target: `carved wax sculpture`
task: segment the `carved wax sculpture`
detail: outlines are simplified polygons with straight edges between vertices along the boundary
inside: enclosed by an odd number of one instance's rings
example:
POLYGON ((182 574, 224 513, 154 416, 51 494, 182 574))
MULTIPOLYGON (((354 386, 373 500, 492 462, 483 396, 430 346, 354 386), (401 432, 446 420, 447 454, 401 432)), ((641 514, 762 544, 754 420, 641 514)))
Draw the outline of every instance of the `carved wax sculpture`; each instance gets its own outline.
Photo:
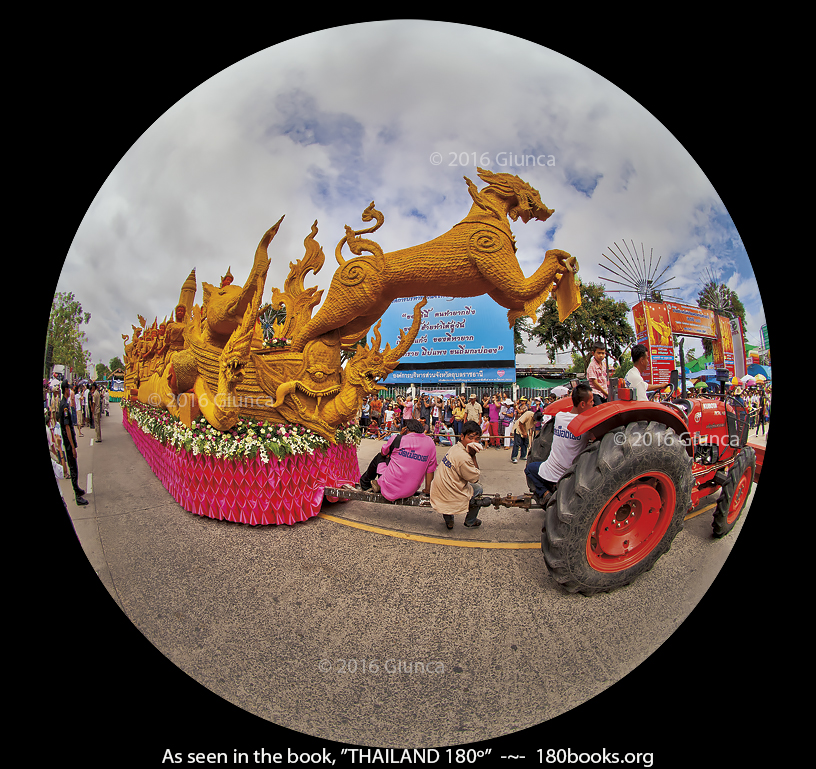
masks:
MULTIPOLYGON (((380 388, 378 382, 392 372, 418 332, 424 300, 417 304, 410 332, 393 351, 388 344, 381 353, 379 333, 375 331, 374 346, 363 345, 343 368, 338 334, 333 331, 312 341, 304 353, 293 353, 290 347, 264 348, 257 320, 263 309, 259 307, 269 262, 266 252, 280 225, 282 218, 264 235, 258 247, 250 277, 243 288, 223 278, 219 287, 204 283, 204 304, 185 314, 184 349, 168 353, 166 365, 140 383, 137 393, 138 401, 163 406, 189 424, 194 413, 183 404, 193 402, 210 424, 222 431, 232 428, 241 416, 278 423, 293 422, 304 425, 333 442, 337 428, 353 419, 365 395, 375 394, 380 388)), ((317 232, 316 222, 305 242, 306 258, 291 264, 283 293, 273 289, 273 303, 287 307, 286 321, 280 328, 281 336, 300 321, 309 321, 322 292, 302 287, 305 272, 319 270, 325 257, 314 238, 317 232)), ((160 350, 156 346, 139 360, 142 370, 152 362, 149 352, 160 350)))
POLYGON ((546 220, 553 212, 541 202, 539 193, 516 176, 479 170, 479 176, 489 185, 480 191, 466 178, 473 204, 467 217, 445 234, 428 243, 385 254, 376 242, 360 237, 381 227, 385 217, 370 204, 362 218, 377 223, 367 230, 352 231, 348 226, 334 253, 339 264, 325 300, 313 319, 312 314, 323 292, 304 287, 304 275, 321 270, 325 255, 316 240, 317 222, 304 241, 305 257, 291 264, 282 292, 274 287, 270 304, 260 305, 270 261, 266 252, 284 217, 261 238, 249 276, 243 287, 235 284, 229 268, 217 287, 203 282, 203 305, 193 305, 196 288, 195 269, 183 285, 175 320, 167 325, 164 346, 158 345, 158 329, 152 328, 141 339, 135 326, 133 343, 125 348, 128 390, 142 402, 162 405, 189 425, 198 410, 218 430, 229 430, 242 417, 278 423, 299 423, 334 442, 336 429, 354 418, 365 396, 384 388, 377 383, 392 372, 418 333, 425 297, 415 305, 412 325, 407 334, 401 332, 397 348, 380 350, 379 320, 394 298, 429 295, 474 296, 486 293, 508 310, 509 323, 526 313, 535 319, 536 310, 552 292, 556 297, 561 321, 581 303, 576 280, 577 260, 564 251, 550 250, 534 275, 525 279, 515 255, 515 242, 507 219, 546 220), (266 346, 259 317, 268 311, 274 312, 274 321, 265 320, 274 337, 293 342, 266 346), (344 243, 357 257, 347 261, 340 255, 344 243), (355 354, 343 366, 342 351, 354 348, 355 354), (183 348, 178 350, 178 327, 183 322, 183 348), (358 344, 375 323, 370 343, 358 344), (161 354, 161 361, 151 359, 151 353, 161 354))
POLYGON ((516 248, 508 218, 526 223, 532 218, 544 221, 554 212, 542 203, 538 192, 517 176, 478 169, 479 177, 489 185, 480 191, 465 177, 473 203, 467 216, 446 233, 429 242, 384 254, 378 243, 360 236, 376 231, 383 224, 383 216, 370 205, 363 214, 363 221, 377 220, 372 228, 354 231, 346 225, 346 235, 337 246, 335 254, 340 267, 336 270, 326 299, 314 319, 298 330, 293 339, 292 350, 303 351, 310 340, 330 331, 339 330, 343 344, 350 344, 362 337, 396 298, 419 295, 476 296, 486 293, 507 310, 511 327, 517 318, 525 314, 537 321, 536 311, 551 292, 555 294, 561 322, 580 305, 580 294, 575 282, 578 265, 575 258, 558 249, 547 251, 544 262, 531 278, 525 278, 515 254, 516 248), (347 261, 340 254, 344 243, 356 257, 347 261))
POLYGON ((267 248, 279 229, 282 219, 265 233, 258 246, 250 274, 244 288, 222 280, 219 287, 203 282, 204 306, 194 306, 192 312, 185 314, 185 348, 170 355, 163 371, 155 373, 138 386, 138 401, 163 405, 174 414, 180 416, 179 395, 192 393, 195 397, 195 404, 210 424, 223 431, 235 425, 239 417, 237 386, 244 378, 261 295, 270 261, 267 256, 267 248))

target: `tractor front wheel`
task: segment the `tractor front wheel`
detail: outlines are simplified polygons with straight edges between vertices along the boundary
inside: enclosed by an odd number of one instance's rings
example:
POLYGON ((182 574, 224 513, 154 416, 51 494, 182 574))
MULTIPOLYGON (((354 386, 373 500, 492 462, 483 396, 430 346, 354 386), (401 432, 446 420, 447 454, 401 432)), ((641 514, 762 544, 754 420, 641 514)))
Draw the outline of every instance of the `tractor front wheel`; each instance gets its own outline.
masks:
POLYGON ((545 510, 545 525, 542 535, 542 551, 550 573, 567 591, 588 594, 608 591, 628 584, 645 572, 668 550, 674 538, 683 527, 684 518, 691 505, 692 461, 680 437, 664 424, 655 422, 635 422, 606 434, 583 452, 559 483, 545 510))
POLYGON ((739 455, 729 471, 726 481, 722 488, 713 519, 712 527, 714 536, 719 538, 728 534, 736 524, 742 513, 751 491, 751 486, 754 478, 756 463, 756 457, 754 449, 746 447, 741 450, 739 455))

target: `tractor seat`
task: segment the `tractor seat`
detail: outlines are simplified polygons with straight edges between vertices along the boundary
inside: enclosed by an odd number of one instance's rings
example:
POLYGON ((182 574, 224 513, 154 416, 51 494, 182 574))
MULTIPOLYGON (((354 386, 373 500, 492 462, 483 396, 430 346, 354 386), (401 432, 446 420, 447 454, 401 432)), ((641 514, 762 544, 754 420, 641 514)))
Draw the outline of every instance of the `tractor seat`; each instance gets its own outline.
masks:
POLYGON ((671 403, 676 405, 683 409, 687 416, 692 409, 690 402, 686 399, 682 398, 676 398, 671 400, 671 403))

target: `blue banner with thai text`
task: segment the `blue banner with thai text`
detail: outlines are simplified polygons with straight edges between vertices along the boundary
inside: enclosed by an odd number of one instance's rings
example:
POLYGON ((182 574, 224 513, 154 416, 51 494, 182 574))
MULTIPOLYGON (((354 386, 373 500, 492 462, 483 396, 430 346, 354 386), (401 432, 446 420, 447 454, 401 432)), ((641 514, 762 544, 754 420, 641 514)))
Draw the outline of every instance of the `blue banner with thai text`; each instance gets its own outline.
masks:
POLYGON ((418 370, 404 370, 398 369, 381 382, 385 384, 406 384, 428 382, 438 383, 447 382, 464 382, 469 383, 482 381, 487 382, 506 382, 512 384, 515 380, 515 367, 510 367, 501 369, 489 368, 474 368, 434 368, 418 370))
MULTIPOLYGON (((500 381, 515 382, 514 334, 507 321, 507 312, 487 295, 463 298, 457 297, 431 296, 422 310, 422 323, 413 344, 401 359, 398 367, 383 383, 435 381, 500 381)), ((392 348, 398 344, 400 330, 409 331, 412 322, 414 305, 423 297, 409 297, 396 299, 382 317, 380 329, 383 347, 388 342, 392 348)))

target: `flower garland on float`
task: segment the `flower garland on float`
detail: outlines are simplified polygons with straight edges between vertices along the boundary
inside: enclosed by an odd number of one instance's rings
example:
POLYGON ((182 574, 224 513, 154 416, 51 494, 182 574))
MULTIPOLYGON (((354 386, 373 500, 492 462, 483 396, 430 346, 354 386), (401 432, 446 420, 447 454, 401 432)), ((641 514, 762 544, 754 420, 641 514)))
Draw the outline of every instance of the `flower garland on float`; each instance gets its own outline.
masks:
MULTIPOLYGON (((145 433, 163 444, 176 450, 222 459, 259 458, 266 464, 272 455, 279 460, 286 456, 311 455, 317 450, 327 450, 330 446, 329 441, 304 426, 290 423, 280 424, 248 419, 239 419, 235 427, 225 432, 217 431, 202 415, 194 420, 188 429, 182 421, 165 410, 136 401, 123 401, 122 407, 128 420, 132 420, 145 433)), ((359 446, 362 439, 362 430, 357 424, 345 424, 337 429, 335 438, 338 445, 359 446)))

